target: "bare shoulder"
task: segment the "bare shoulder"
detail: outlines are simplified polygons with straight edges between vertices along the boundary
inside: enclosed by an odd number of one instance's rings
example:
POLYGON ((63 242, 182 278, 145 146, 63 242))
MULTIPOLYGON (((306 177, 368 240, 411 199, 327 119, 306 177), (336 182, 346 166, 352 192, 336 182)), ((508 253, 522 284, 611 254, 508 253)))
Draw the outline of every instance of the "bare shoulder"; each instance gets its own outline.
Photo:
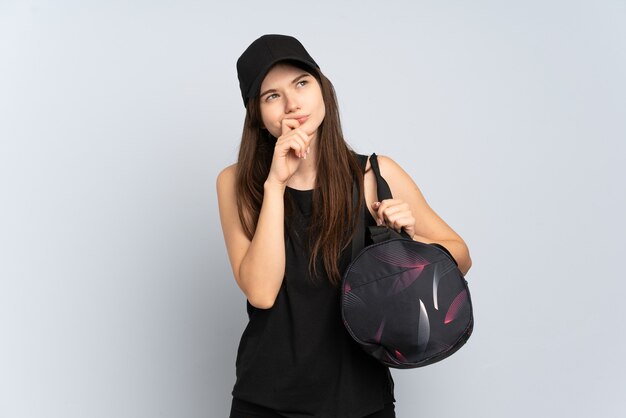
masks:
MULTIPOLYGON (((388 172, 396 170, 401 169, 399 165, 389 157, 387 156, 377 154, 377 159, 379 167, 383 176, 388 172)), ((371 155, 368 155, 365 167, 364 173, 373 176, 373 172, 371 169, 371 155)))
POLYGON ((220 188, 229 187, 234 187, 236 175, 236 170, 237 164, 235 163, 228 166, 221 170, 217 177, 216 182, 216 186, 218 189, 218 194, 220 189, 220 188))
POLYGON ((393 196, 406 196, 406 194, 418 194, 421 198, 421 193, 417 185, 408 173, 395 161, 391 157, 384 155, 378 155, 377 158, 381 175, 388 183, 393 196))
POLYGON ((247 238, 240 221, 237 203, 236 186, 236 163, 225 168, 218 174, 216 183, 219 213, 222 230, 229 258, 234 276, 237 281, 239 280, 239 268, 250 244, 250 240, 247 238))
MULTIPOLYGON (((382 176, 388 184, 391 190, 393 196, 405 199, 410 196, 418 199, 423 198, 418 186, 409 174, 394 160, 389 156, 377 154, 378 165, 382 176)), ((371 165, 370 158, 368 158, 366 165, 364 174, 366 186, 369 185, 375 191, 375 177, 371 165)))
POLYGON ((235 197, 235 186, 237 178, 237 164, 232 164, 222 170, 217 176, 216 183, 217 193, 217 197, 218 201, 227 200, 232 202, 235 197))
POLYGON ((238 213, 237 207, 236 184, 236 164, 225 167, 218 175, 216 181, 216 188, 222 226, 225 230, 229 230, 234 227, 237 227, 238 216, 233 216, 238 213))
POLYGON ((381 171, 381 174, 385 173, 389 175, 397 175, 402 173, 407 174, 398 163, 390 157, 385 155, 377 155, 378 159, 379 166, 381 171))
MULTIPOLYGON (((402 172, 406 174, 399 164, 394 161, 391 157, 385 155, 381 155, 377 154, 377 159, 381 173, 384 176, 385 173, 394 175, 398 173, 398 172, 402 172)), ((365 172, 369 172, 371 168, 371 163, 369 155, 366 163, 365 172)))

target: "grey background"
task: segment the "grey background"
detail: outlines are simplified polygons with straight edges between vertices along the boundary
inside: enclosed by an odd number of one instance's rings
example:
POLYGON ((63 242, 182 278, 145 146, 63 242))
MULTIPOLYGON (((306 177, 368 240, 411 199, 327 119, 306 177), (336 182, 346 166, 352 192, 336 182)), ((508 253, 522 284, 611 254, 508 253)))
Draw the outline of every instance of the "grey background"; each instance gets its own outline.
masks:
POLYGON ((346 139, 357 151, 391 156, 413 177, 434 209, 467 241, 475 264, 468 275, 475 305, 476 333, 459 353, 442 363, 416 370, 394 371, 398 417, 478 417, 625 416, 624 280, 626 91, 626 3, 622 1, 387 1, 299 2, 263 1, 215 2, 203 1, 0 1, 0 418, 44 417, 225 417, 229 408, 236 349, 246 321, 245 300, 232 277, 219 222, 215 190, 216 173, 235 160, 244 115, 235 72, 235 59, 252 40, 264 33, 292 33, 302 41, 337 88, 346 139))

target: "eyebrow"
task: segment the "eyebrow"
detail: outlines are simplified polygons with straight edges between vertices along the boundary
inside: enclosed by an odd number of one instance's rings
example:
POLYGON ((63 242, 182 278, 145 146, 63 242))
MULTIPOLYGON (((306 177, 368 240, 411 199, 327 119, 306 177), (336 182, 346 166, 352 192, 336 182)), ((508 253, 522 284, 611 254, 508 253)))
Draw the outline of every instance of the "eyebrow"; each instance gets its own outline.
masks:
MULTIPOLYGON (((310 76, 311 75, 307 73, 303 73, 292 80, 291 84, 294 84, 304 77, 310 76)), ((262 97, 267 94, 269 93, 273 93, 277 91, 276 89, 269 89, 259 95, 262 97)))

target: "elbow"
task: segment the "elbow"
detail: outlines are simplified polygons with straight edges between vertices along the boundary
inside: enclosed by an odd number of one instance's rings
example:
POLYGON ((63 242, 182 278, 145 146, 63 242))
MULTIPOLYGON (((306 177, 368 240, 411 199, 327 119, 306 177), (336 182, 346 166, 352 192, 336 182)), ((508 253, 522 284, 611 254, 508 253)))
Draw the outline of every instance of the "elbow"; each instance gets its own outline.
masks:
POLYGON ((464 276, 467 274, 470 269, 472 265, 471 257, 470 259, 469 256, 466 262, 461 270, 464 276))
POLYGON ((244 280, 242 280, 241 270, 237 281, 241 289, 245 295, 248 301, 253 307, 266 310, 272 308, 277 297, 277 293, 271 291, 263 286, 255 285, 244 280))
POLYGON ((439 247, 447 253, 454 262, 459 270, 464 277, 472 266, 472 262, 467 245, 462 241, 458 241, 459 245, 449 246, 450 249, 436 242, 430 244, 439 247))
POLYGON ((459 269, 462 273, 464 277, 467 274, 470 269, 472 265, 472 260, 466 246, 466 255, 464 258, 462 265, 460 263, 459 265, 459 269))
POLYGON ((282 282, 284 271, 280 274, 280 277, 272 277, 269 273, 261 275, 255 274, 253 272, 246 263, 242 262, 239 269, 236 279, 241 289, 245 295, 248 301, 253 307, 266 310, 273 307, 278 296, 282 282))
POLYGON ((273 308, 276 298, 277 297, 262 297, 258 295, 253 297, 250 294, 247 298, 249 303, 256 308, 265 310, 273 308))

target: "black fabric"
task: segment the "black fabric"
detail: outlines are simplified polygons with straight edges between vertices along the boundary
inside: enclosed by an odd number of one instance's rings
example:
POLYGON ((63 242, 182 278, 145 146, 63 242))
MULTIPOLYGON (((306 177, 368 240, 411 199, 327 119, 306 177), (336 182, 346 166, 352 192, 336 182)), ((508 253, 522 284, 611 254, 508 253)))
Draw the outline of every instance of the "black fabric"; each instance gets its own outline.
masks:
MULTIPOLYGON (((319 260, 317 277, 311 278, 308 273, 308 263, 310 252, 306 250, 307 228, 311 214, 312 190, 303 191, 287 188, 285 193, 296 202, 294 215, 286 220, 285 237, 286 266, 284 279, 273 307, 266 310, 253 308, 248 302, 249 322, 242 335, 236 361, 236 382, 232 392, 235 398, 271 409, 286 417, 351 418, 363 417, 383 409, 385 403, 394 402, 393 383, 389 369, 364 352, 350 337, 342 322, 339 303, 340 287, 331 285, 319 260)), ((340 256, 340 272, 344 271, 351 259, 351 248, 349 245, 340 256)), ((368 156, 358 155, 363 170, 368 156)), ((366 218, 369 225, 376 225, 368 210, 366 218)))
MULTIPOLYGON (((269 408, 267 408, 237 399, 238 398, 233 398, 229 418, 284 418, 284 416, 269 408)), ((367 415, 361 418, 396 418, 395 411, 395 407, 394 403, 386 403, 383 409, 367 415)))

